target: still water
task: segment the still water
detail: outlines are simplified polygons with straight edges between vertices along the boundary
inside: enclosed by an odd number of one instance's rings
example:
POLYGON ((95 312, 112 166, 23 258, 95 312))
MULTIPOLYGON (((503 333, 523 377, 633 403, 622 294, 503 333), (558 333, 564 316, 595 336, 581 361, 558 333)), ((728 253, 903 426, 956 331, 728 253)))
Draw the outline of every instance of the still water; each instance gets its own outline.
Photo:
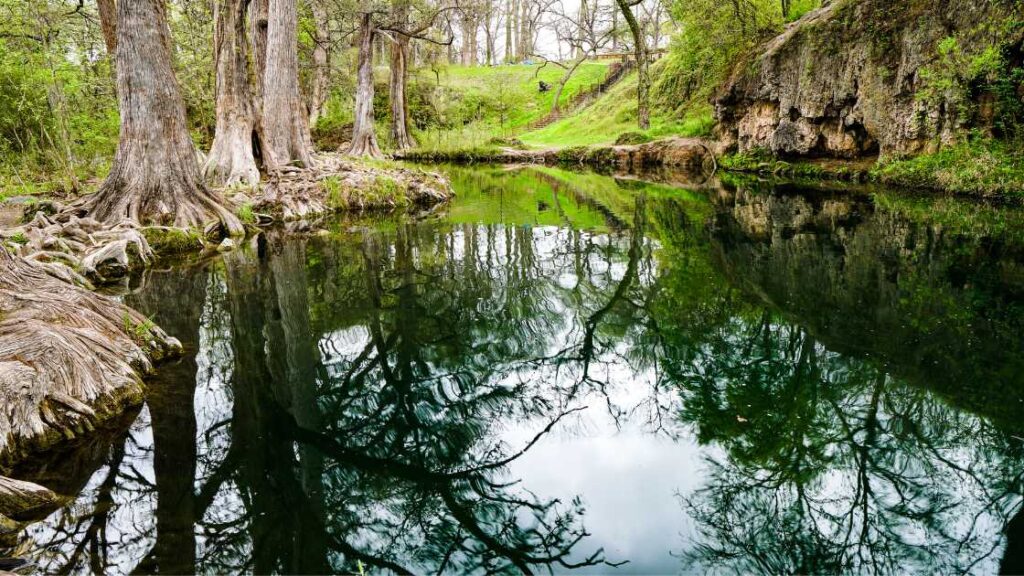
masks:
POLYGON ((142 408, 87 443, 16 472, 70 495, 67 505, 3 541, 12 553, 31 556, 46 573, 579 573, 583 574, 1021 572, 1024 530, 1024 216, 1015 210, 881 192, 852 194, 732 181, 676 186, 537 168, 450 169, 459 199, 425 214, 330 221, 303 238, 269 232, 244 249, 201 264, 149 271, 122 296, 184 342, 188 356, 161 369, 142 408))

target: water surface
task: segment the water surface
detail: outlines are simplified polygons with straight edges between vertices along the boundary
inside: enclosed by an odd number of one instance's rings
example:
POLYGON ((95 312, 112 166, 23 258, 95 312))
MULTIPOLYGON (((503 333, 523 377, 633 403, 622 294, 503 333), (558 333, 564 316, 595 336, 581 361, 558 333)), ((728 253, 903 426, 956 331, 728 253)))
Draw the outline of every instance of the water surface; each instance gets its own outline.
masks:
POLYGON ((148 573, 406 573, 560 572, 642 574, 725 572, 1022 572, 1024 513, 1020 513, 1024 462, 1024 223, 1019 212, 948 200, 921 200, 895 193, 854 194, 730 181, 680 187, 543 168, 452 168, 457 200, 428 214, 334 220, 304 238, 270 231, 239 251, 202 264, 149 271, 123 297, 184 342, 189 354, 160 371, 141 410, 86 443, 17 471, 69 495, 69 504, 2 541, 11 553, 33 556, 43 572, 148 573))

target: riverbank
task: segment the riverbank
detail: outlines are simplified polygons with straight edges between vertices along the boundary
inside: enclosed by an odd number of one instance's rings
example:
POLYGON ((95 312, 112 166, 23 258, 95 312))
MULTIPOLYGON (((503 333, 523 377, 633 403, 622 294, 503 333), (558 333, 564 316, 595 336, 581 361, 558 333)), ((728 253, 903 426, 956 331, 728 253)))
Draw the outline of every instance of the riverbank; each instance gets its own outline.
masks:
POLYGON ((409 150, 395 155, 397 159, 418 162, 485 163, 516 164, 572 165, 628 171, 652 167, 667 167, 686 170, 715 170, 715 155, 712 149, 703 139, 673 137, 640 144, 534 149, 506 147, 491 147, 444 150, 409 150))
POLYGON ((934 153, 903 157, 881 158, 874 156, 852 159, 830 158, 782 158, 763 150, 723 153, 723 143, 696 138, 669 138, 641 144, 629 145, 534 149, 493 147, 441 151, 413 150, 400 154, 400 159, 419 162, 535 164, 591 167, 598 170, 635 171, 668 168, 702 171, 722 170, 727 172, 807 181, 869 183, 928 192, 938 195, 958 195, 1014 202, 1024 200, 1024 153, 1005 143, 988 139, 974 139, 944 148, 934 153))

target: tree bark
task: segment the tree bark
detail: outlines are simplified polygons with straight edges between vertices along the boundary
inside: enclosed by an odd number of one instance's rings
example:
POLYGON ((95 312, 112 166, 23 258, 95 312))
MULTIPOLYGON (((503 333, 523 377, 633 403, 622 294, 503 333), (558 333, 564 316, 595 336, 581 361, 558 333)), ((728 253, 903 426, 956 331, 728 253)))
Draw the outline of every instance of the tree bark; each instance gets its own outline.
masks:
POLYGON ((637 100, 638 104, 637 110, 638 126, 641 130, 649 129, 650 123, 649 101, 650 81, 647 51, 642 30, 626 0, 616 0, 633 38, 635 56, 638 74, 637 100))
POLYGON ((355 110, 352 140, 348 153, 352 156, 367 156, 377 158, 383 157, 377 141, 374 129, 373 107, 374 91, 372 72, 373 64, 373 47, 374 29, 371 12, 360 13, 357 80, 355 99, 355 110))
POLYGON ((216 185, 258 185, 260 177, 253 151, 253 142, 255 126, 255 112, 252 94, 249 83, 249 75, 245 41, 245 16, 248 0, 218 0, 215 6, 215 28, 214 39, 216 82, 216 127, 214 140, 204 168, 204 174, 208 181, 216 185))
POLYGON ((97 0, 97 5, 99 16, 101 29, 108 55, 112 58, 115 58, 117 41, 116 34, 116 29, 117 9, 115 4, 115 0, 97 0))
POLYGON ((315 30, 314 46, 312 55, 313 67, 313 77, 309 105, 309 124, 312 128, 319 119, 328 96, 328 91, 330 75, 330 38, 327 12, 323 4, 324 0, 310 0, 314 20, 315 30))
POLYGON ((254 87, 254 96, 257 112, 257 118, 261 117, 262 103, 264 92, 264 76, 266 69, 267 45, 268 38, 269 0, 252 0, 249 9, 249 24, 250 28, 249 41, 252 54, 254 87))
MULTIPOLYGON (((409 38, 402 34, 397 34, 391 48, 389 95, 391 108, 391 119, 390 134, 393 145, 397 150, 403 150, 415 147, 416 143, 410 133, 408 118, 408 103, 406 93, 408 59, 409 55, 409 38)), ((408 7, 404 0, 398 0, 395 5, 396 19, 403 27, 408 25, 408 7)))
POLYGON ((133 0, 118 2, 116 78, 121 119, 119 142, 110 173, 97 192, 83 202, 84 208, 97 220, 115 224, 127 218, 135 221, 188 227, 203 226, 208 220, 219 218, 228 234, 243 234, 244 229, 239 221, 202 182, 194 145, 189 135, 183 101, 171 66, 169 33, 162 0, 133 0))
POLYGON ((49 448, 54 442, 77 435, 119 412, 124 406, 142 401, 142 376, 152 370, 152 362, 181 352, 181 345, 145 317, 116 301, 51 277, 40 267, 12 255, 0 246, 0 401, 5 407, 5 416, 0 419, 0 463, 7 465, 32 451, 49 448))
POLYGON ((308 114, 301 96, 298 77, 298 60, 297 31, 298 21, 296 0, 269 0, 266 51, 266 65, 263 75, 263 97, 262 108, 263 148, 264 163, 271 167, 294 165, 312 167, 312 146, 308 120, 308 114))

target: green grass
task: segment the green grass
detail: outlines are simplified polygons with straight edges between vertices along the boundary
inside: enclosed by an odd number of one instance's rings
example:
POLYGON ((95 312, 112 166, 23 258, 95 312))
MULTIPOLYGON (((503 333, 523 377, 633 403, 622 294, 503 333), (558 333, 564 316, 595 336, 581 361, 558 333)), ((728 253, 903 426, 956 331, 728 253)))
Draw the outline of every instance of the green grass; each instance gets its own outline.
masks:
POLYGON ((936 153, 923 155, 907 159, 895 159, 882 161, 871 173, 872 178, 884 184, 973 195, 990 196, 1024 197, 1024 150, 1004 142, 982 138, 974 138, 969 141, 945 148, 936 153))
POLYGON ((652 139, 670 136, 703 136, 709 134, 713 123, 710 107, 705 107, 692 110, 684 117, 680 118, 657 107, 652 108, 650 129, 642 132, 637 131, 636 97, 637 77, 635 73, 626 77, 595 103, 576 114, 565 118, 539 130, 522 134, 519 138, 529 145, 545 147, 558 147, 603 144, 613 144, 619 135, 629 132, 638 132, 652 139))
MULTIPOLYGON (((417 131, 416 137, 422 148, 440 150, 482 146, 495 137, 503 138, 516 135, 533 122, 547 115, 551 108, 557 83, 564 73, 563 69, 553 64, 543 65, 526 65, 479 66, 473 67, 451 66, 439 71, 437 77, 431 69, 417 71, 414 82, 436 86, 431 96, 435 121, 443 127, 417 131), (543 92, 538 91, 538 83, 541 79, 551 85, 551 90, 543 92)), ((603 81, 607 74, 608 66, 606 62, 585 62, 576 71, 566 85, 559 102, 564 106, 577 94, 603 81)))

